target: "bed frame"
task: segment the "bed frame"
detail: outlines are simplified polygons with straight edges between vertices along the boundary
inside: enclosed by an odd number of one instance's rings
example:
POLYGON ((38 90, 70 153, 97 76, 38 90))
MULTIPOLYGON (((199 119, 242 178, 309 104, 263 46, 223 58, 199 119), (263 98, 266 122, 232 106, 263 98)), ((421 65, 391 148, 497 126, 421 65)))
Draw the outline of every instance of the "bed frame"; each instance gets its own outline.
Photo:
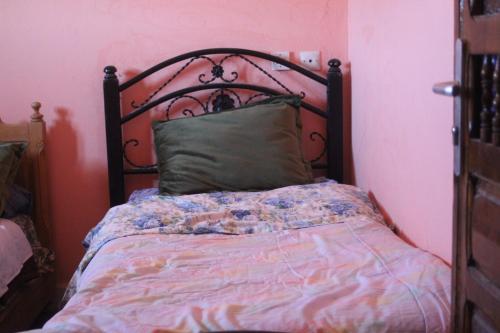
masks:
MULTIPOLYGON (((21 164, 16 183, 32 192, 34 204, 32 216, 39 240, 43 246, 52 249, 49 214, 48 210, 47 173, 45 150, 45 137, 46 131, 43 116, 40 112, 41 103, 36 102, 32 103, 33 112, 29 121, 16 124, 7 124, 0 121, 0 141, 23 141, 28 142, 28 147, 21 164)), ((52 299, 55 289, 55 278, 54 273, 37 274, 34 278, 17 285, 13 290, 9 290, 1 299, 2 303, 0 307, 0 332, 8 332, 28 329, 33 322, 52 299)))
POLYGON ((41 242, 44 246, 48 247, 51 245, 50 238, 50 223, 48 215, 47 172, 45 150, 45 140, 46 132, 45 123, 43 116, 40 112, 41 104, 35 101, 32 105, 33 113, 30 118, 30 122, 24 122, 17 124, 9 124, 3 123, 0 119, 0 141, 24 141, 29 143, 27 150, 22 161, 16 182, 32 192, 34 196, 34 211, 32 217, 41 242))
MULTIPOLYGON (((235 48, 214 48, 189 52, 166 60, 148 69, 125 82, 120 84, 116 75, 117 69, 113 65, 104 68, 105 75, 103 84, 107 148, 110 207, 125 203, 125 175, 150 174, 158 172, 155 165, 140 165, 132 161, 127 154, 127 149, 130 145, 138 147, 139 141, 135 139, 123 141, 122 126, 148 111, 164 103, 166 104, 165 117, 167 121, 173 105, 181 99, 189 101, 201 108, 203 113, 217 112, 246 104, 259 97, 289 94, 296 94, 261 65, 262 61, 273 62, 286 66, 292 71, 325 87, 327 107, 326 111, 306 102, 304 92, 298 93, 302 98, 301 108, 326 120, 326 138, 318 132, 310 132, 309 137, 312 141, 321 140, 324 145, 321 154, 311 161, 314 169, 326 169, 326 176, 343 183, 343 114, 341 61, 334 59, 328 61, 329 69, 325 78, 293 63, 272 55, 257 51, 235 48), (125 114, 122 110, 122 94, 128 89, 139 83, 144 79, 157 72, 181 62, 181 67, 164 81, 159 87, 140 103, 133 101, 130 106, 123 105, 123 109, 132 107, 132 111, 125 114), (268 79, 270 86, 256 85, 237 81, 240 76, 237 71, 232 71, 229 78, 224 69, 224 64, 228 59, 237 60, 258 71, 263 77, 268 79), (194 63, 208 65, 211 74, 200 73, 197 77, 198 84, 159 95, 170 83, 182 74, 190 73, 187 69, 194 63), (204 102, 191 94, 200 91, 210 91, 204 102), (244 101, 238 93, 242 91, 250 92, 254 94, 244 101)), ((184 109, 182 113, 186 116, 196 116, 192 109, 184 109)))

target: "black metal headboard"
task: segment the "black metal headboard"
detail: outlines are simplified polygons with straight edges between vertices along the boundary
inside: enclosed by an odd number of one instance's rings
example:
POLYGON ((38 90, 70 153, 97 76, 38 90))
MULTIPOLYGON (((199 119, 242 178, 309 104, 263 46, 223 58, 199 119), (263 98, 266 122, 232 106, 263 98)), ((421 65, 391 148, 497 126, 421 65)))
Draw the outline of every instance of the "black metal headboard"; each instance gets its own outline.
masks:
MULTIPOLYGON (((148 174, 157 172, 156 165, 139 166, 130 161, 125 150, 129 144, 138 145, 134 139, 123 142, 122 133, 122 126, 142 114, 163 103, 168 103, 165 115, 168 120, 172 105, 180 99, 188 99, 200 107, 204 113, 215 112, 235 107, 235 101, 241 106, 260 96, 270 96, 294 93, 251 58, 258 58, 281 64, 302 75, 325 86, 327 107, 326 111, 304 101, 305 94, 301 92, 302 101, 301 107, 306 110, 326 119, 326 139, 316 131, 310 134, 310 140, 322 139, 325 145, 321 155, 312 162, 319 161, 326 153, 326 164, 313 164, 313 167, 327 169, 327 177, 343 182, 343 114, 341 62, 335 58, 328 62, 329 69, 325 78, 302 67, 278 57, 257 51, 235 48, 215 48, 189 52, 167 60, 139 74, 126 82, 120 84, 116 75, 117 70, 113 65, 104 68, 105 75, 103 83, 107 148, 110 206, 118 205, 125 202, 125 174, 148 174), (185 61, 180 68, 142 102, 138 104, 133 100, 131 104, 133 111, 123 116, 121 110, 121 93, 153 74, 167 67, 185 61), (237 82, 239 75, 237 71, 231 71, 229 79, 224 73, 224 62, 229 59, 239 59, 250 65, 268 78, 279 90, 264 86, 237 82), (197 60, 202 60, 211 66, 211 78, 203 73, 197 76, 200 84, 173 91, 157 96, 161 91, 197 60), (211 90, 205 103, 189 93, 211 90), (236 90, 242 90, 255 92, 243 102, 236 90), (217 61, 213 60, 209 55, 224 55, 217 61)), ((183 114, 195 116, 191 109, 184 109, 183 114)))

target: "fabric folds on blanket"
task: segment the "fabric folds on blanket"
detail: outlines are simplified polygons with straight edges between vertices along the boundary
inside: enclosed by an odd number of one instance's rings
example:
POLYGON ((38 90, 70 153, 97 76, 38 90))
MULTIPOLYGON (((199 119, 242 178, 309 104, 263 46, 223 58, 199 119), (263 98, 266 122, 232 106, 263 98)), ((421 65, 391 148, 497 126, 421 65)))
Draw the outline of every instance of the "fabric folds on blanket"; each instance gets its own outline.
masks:
POLYGON ((448 332, 450 317, 450 269, 440 260, 427 252, 410 246, 401 240, 387 227, 363 191, 351 186, 326 181, 321 183, 287 187, 265 192, 224 192, 179 196, 162 196, 152 193, 135 197, 126 204, 111 209, 104 218, 86 237, 88 249, 73 279, 72 296, 62 311, 47 322, 42 331, 51 332, 192 332, 238 330, 257 330, 295 332, 448 332))
POLYGON ((303 185, 290 186, 268 191, 252 192, 217 192, 178 196, 172 195, 157 195, 139 196, 125 204, 111 208, 102 220, 86 235, 83 245, 88 248, 78 268, 70 282, 63 301, 67 301, 75 291, 78 278, 99 249, 108 242, 125 236, 149 234, 202 234, 207 233, 230 234, 247 234, 272 232, 282 230, 312 227, 326 224, 341 223, 347 219, 355 219, 360 216, 366 216, 383 224, 383 219, 371 202, 365 192, 354 186, 339 184, 332 180, 324 180, 316 183, 303 185))

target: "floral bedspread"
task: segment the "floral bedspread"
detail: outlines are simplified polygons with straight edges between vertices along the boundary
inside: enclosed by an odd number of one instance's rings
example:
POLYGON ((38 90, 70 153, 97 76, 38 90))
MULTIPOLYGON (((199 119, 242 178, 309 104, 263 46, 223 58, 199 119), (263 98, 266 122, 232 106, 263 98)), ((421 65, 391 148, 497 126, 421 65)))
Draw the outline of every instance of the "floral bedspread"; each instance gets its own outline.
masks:
POLYGON ((261 192, 217 192, 177 196, 156 194, 148 192, 132 196, 128 203, 111 208, 100 223, 89 232, 83 243, 88 248, 69 286, 65 296, 65 301, 74 294, 78 279, 98 250, 105 244, 115 239, 133 235, 156 234, 204 234, 208 233, 229 234, 243 234, 266 233, 291 229, 298 229, 343 222, 347 219, 354 219, 364 216, 383 223, 383 219, 372 204, 365 192, 354 186, 339 184, 331 180, 324 180, 318 183, 285 187, 261 192))

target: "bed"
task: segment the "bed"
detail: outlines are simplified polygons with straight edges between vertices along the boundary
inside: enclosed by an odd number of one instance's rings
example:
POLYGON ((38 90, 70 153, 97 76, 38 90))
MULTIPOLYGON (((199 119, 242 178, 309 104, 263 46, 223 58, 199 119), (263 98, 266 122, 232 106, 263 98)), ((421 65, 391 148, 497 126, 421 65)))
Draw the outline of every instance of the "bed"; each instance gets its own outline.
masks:
POLYGON ((433 255, 404 243, 385 224, 380 214, 363 190, 344 183, 342 76, 339 59, 329 60, 326 78, 285 60, 258 51, 228 48, 193 51, 167 60, 120 83, 114 66, 105 67, 104 99, 107 142, 110 209, 105 216, 88 234, 83 242, 87 250, 68 288, 65 307, 43 326, 48 332, 192 332, 215 331, 335 332, 445 332, 450 329, 450 268, 433 255), (137 184, 139 175, 152 175, 158 185, 131 192, 124 182, 137 184), (152 155, 151 130, 133 131, 142 123, 149 127, 151 120, 143 115, 155 113, 163 118, 152 123, 156 161, 146 160, 152 155), (276 62, 291 69, 285 82, 269 72, 269 62, 276 62), (319 100, 310 97, 318 88, 304 93, 306 79, 318 85, 327 95, 319 100), (314 155, 306 157, 301 145, 315 143, 314 155), (312 129, 303 124, 301 118, 314 117, 312 129), (146 81, 163 71, 162 80, 146 81), (289 87, 290 81, 299 82, 298 88, 289 87), (253 69, 261 79, 249 73, 253 69), (193 80, 178 78, 189 75, 193 80))
MULTIPOLYGON (((30 121, 17 124, 7 124, 0 121, 0 144, 3 149, 11 144, 22 145, 24 152, 19 155, 19 163, 16 169, 18 175, 12 174, 12 179, 16 182, 9 184, 8 193, 2 194, 6 198, 2 205, 2 217, 0 221, 0 332, 13 332, 29 328, 52 298, 55 287, 55 281, 53 271, 53 263, 54 257, 50 245, 50 224, 49 226, 45 157, 45 124, 43 120, 43 115, 39 112, 40 104, 36 102, 32 104, 33 112, 30 121), (31 198, 29 204, 25 201, 27 197, 31 198)), ((2 157, 2 169, 6 163, 2 157)))

